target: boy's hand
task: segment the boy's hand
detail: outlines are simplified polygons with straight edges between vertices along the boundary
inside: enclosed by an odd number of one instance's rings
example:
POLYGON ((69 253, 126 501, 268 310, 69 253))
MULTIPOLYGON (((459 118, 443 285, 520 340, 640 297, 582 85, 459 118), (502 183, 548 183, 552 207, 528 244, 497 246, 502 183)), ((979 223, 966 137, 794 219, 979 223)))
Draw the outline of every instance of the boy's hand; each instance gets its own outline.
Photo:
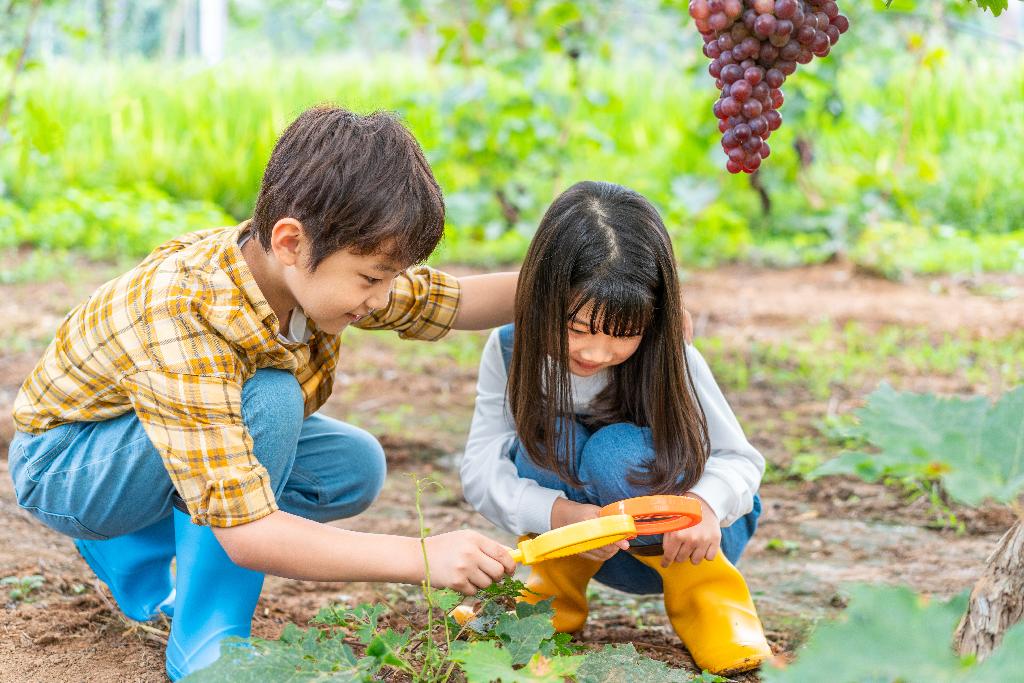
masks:
MULTIPOLYGON (((557 498, 552 508, 551 517, 551 523, 552 529, 598 517, 601 508, 595 505, 578 503, 562 498, 557 498)), ((579 556, 588 559, 602 562, 607 560, 620 550, 626 550, 630 547, 628 541, 623 540, 579 554, 579 556)))
POLYGON ((451 588, 466 595, 471 595, 515 571, 515 563, 506 547, 477 532, 469 530, 460 530, 428 537, 424 540, 431 573, 431 581, 434 586, 451 588))
POLYGON ((697 495, 688 494, 692 497, 700 501, 702 510, 702 521, 698 524, 683 530, 666 533, 663 539, 664 556, 662 562, 662 567, 667 567, 673 562, 682 562, 688 560, 695 565, 706 559, 712 561, 720 548, 722 534, 719 524, 719 519, 706 502, 697 495))

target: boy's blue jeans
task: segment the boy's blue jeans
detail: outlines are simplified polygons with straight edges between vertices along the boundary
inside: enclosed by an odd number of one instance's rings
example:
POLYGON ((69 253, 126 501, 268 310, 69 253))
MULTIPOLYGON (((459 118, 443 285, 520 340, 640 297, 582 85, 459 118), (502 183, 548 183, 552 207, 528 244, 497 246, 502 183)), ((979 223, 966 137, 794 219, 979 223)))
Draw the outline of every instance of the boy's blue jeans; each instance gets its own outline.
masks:
MULTIPOLYGON (((610 424, 592 433, 577 422, 561 421, 560 428, 570 424, 575 431, 574 444, 575 472, 584 486, 580 490, 563 482, 554 472, 538 467, 516 441, 511 453, 520 476, 534 480, 544 487, 563 491, 571 501, 602 506, 630 497, 648 495, 648 491, 629 483, 627 475, 653 458, 650 430, 627 423, 610 424)), ((605 562, 594 578, 604 584, 622 591, 639 594, 659 593, 663 591, 661 578, 656 571, 639 562, 627 552, 620 551, 605 562)), ((737 563, 746 545, 755 532, 761 511, 760 496, 755 494, 753 510, 730 526, 722 528, 721 550, 733 564, 737 563)), ((633 547, 661 543, 661 536, 641 536, 630 542, 633 547)))
MULTIPOLYGON (((10 446, 9 463, 19 505, 56 531, 75 538, 104 539, 138 531, 172 514, 173 487, 159 453, 152 445, 133 411, 116 418, 98 422, 77 422, 58 426, 36 436, 17 432, 10 446)), ((242 386, 242 416, 254 443, 255 457, 267 468, 278 506, 289 513, 323 522, 354 516, 367 508, 382 489, 386 468, 383 450, 375 438, 361 429, 318 414, 303 419, 303 396, 297 381, 289 371, 262 368, 242 386)))

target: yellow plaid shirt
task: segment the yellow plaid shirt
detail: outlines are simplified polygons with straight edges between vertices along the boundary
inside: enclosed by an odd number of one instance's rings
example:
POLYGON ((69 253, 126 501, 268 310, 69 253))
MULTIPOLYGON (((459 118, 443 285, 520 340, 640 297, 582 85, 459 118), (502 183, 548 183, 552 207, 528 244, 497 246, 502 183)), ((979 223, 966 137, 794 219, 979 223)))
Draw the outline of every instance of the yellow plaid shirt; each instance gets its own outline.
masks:
MULTIPOLYGON (((44 355, 20 389, 13 408, 17 430, 38 434, 66 422, 108 420, 134 409, 153 445, 161 454, 175 488, 183 498, 195 523, 229 528, 256 520, 277 510, 268 473, 253 454, 253 444, 241 417, 241 386, 260 368, 280 368, 294 373, 304 394, 306 417, 319 409, 330 395, 339 352, 340 336, 324 334, 309 320, 312 333, 307 343, 286 343, 278 338, 279 322, 253 278, 237 244, 246 224, 191 233, 162 245, 131 271, 105 284, 66 317, 44 355)), ((408 270, 396 277, 388 306, 358 324, 364 329, 395 329, 405 338, 437 340, 449 331, 459 305, 460 289, 457 279, 422 265, 408 270)))

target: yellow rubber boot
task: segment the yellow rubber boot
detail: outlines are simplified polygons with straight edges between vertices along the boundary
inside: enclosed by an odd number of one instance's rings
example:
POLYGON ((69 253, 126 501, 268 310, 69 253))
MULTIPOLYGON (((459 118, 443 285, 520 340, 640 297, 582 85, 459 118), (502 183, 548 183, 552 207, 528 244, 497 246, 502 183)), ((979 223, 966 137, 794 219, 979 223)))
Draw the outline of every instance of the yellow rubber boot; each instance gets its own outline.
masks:
POLYGON ((667 569, 661 567, 662 555, 633 557, 657 571, 663 579, 665 609, 671 624, 698 666, 718 675, 726 675, 752 670, 772 655, 746 583, 739 571, 719 551, 713 560, 694 565, 688 561, 672 563, 667 569))
POLYGON ((552 604, 554 611, 553 624, 557 632, 573 633, 582 629, 586 621, 589 611, 586 593, 587 586, 590 580, 602 566, 602 562, 583 558, 577 555, 543 561, 532 566, 530 575, 525 583, 530 592, 524 591, 517 600, 535 604, 550 597, 554 597, 552 604))

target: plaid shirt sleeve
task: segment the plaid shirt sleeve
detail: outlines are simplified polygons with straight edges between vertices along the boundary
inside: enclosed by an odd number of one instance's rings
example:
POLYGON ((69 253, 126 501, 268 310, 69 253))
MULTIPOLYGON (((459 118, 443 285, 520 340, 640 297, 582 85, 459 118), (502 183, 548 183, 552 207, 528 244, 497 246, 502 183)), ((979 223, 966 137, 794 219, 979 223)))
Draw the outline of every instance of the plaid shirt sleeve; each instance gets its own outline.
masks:
POLYGON ((251 522, 266 516, 278 509, 271 486, 269 474, 253 454, 253 443, 241 418, 241 383, 216 376, 207 376, 151 370, 128 375, 122 381, 137 415, 153 445, 160 453, 177 490, 184 500, 194 523, 219 527, 230 527, 251 522))
POLYGON ((358 328, 370 330, 397 330, 401 338, 434 341, 446 335, 451 328, 458 310, 461 293, 459 282, 455 277, 427 266, 416 266, 401 273, 395 280, 388 305, 357 324, 358 328))

